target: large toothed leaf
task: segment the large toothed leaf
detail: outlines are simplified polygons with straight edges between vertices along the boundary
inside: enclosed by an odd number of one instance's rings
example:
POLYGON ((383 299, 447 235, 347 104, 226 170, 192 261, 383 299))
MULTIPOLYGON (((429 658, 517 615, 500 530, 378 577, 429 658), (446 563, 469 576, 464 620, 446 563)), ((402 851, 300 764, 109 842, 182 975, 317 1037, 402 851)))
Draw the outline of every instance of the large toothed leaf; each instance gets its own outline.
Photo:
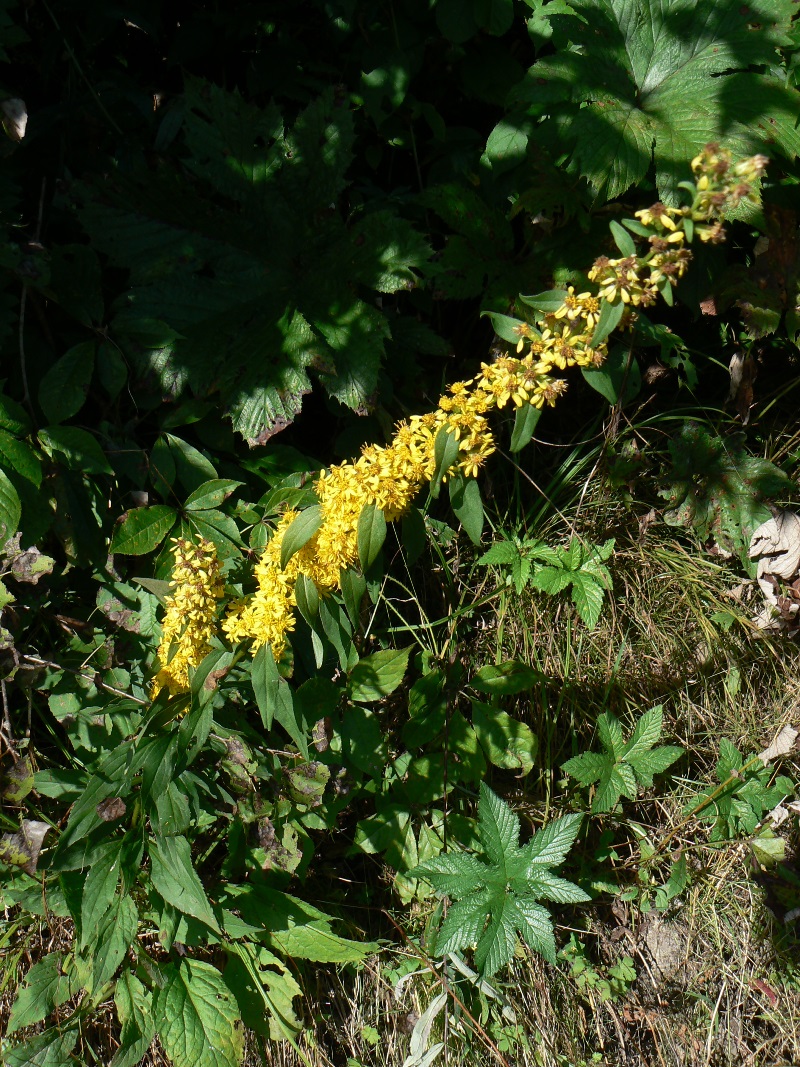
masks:
POLYGON ((792 160, 800 150, 800 134, 796 127, 800 95, 777 77, 754 70, 774 70, 776 50, 786 45, 795 7, 790 0, 753 0, 745 5, 736 0, 576 0, 570 5, 579 18, 554 17, 553 24, 563 45, 534 64, 515 94, 520 105, 528 105, 536 116, 543 114, 572 152, 572 166, 606 198, 612 200, 644 177, 654 157, 660 197, 674 199, 677 182, 689 176, 688 163, 705 143, 717 140, 739 157, 757 151, 780 152, 792 160))

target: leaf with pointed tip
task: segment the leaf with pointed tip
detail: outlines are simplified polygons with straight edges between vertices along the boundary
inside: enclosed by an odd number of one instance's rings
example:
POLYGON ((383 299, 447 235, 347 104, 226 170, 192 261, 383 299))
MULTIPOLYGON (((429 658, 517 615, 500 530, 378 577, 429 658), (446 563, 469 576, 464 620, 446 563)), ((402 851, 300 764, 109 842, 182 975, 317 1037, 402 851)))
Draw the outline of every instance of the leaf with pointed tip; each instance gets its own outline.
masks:
POLYGON ((512 918, 527 944, 542 955, 549 962, 555 966, 555 943, 552 922, 549 914, 545 908, 538 904, 531 898, 516 898, 513 902, 512 918))
POLYGON ((490 868, 483 862, 471 854, 450 852, 445 855, 434 856, 406 873, 410 878, 425 877, 439 893, 458 900, 485 884, 490 868))
POLYGON ((476 968, 487 978, 493 975, 510 961, 516 948, 516 914, 513 898, 510 894, 503 896, 500 906, 493 910, 489 924, 478 943, 474 959, 476 968))
POLYGON ((481 783, 479 805, 478 831, 484 850, 491 863, 501 868, 505 868, 505 856, 511 849, 515 849, 518 844, 520 829, 519 819, 509 806, 500 799, 485 783, 481 783))
POLYGON ((611 713, 605 712, 598 715, 597 730, 599 739, 604 748, 617 759, 623 758, 624 743, 621 725, 611 713))
POLYGON ((530 842, 524 847, 531 869, 542 867, 552 867, 562 862, 577 836, 582 818, 581 813, 575 813, 553 820, 540 830, 536 832, 530 842))

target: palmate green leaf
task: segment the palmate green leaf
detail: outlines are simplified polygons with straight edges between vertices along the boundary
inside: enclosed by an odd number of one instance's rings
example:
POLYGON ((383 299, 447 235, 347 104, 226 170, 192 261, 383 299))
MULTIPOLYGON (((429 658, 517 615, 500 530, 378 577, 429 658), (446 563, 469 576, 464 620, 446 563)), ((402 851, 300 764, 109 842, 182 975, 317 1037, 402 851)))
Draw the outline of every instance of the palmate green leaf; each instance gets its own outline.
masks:
POLYGON ((534 64, 517 95, 540 112, 546 109, 549 119, 573 150, 573 167, 590 180, 600 194, 611 200, 644 177, 654 153, 660 197, 674 200, 678 180, 688 176, 688 162, 707 141, 720 141, 738 155, 777 148, 791 159, 800 149, 800 138, 794 124, 798 108, 798 93, 773 76, 744 73, 757 66, 774 67, 776 49, 786 43, 793 7, 789 0, 759 0, 743 6, 736 0, 575 0, 573 6, 582 23, 570 19, 566 47, 534 64))
POLYGON ((748 455, 742 434, 736 434, 721 438, 697 423, 687 423, 670 444, 672 463, 667 475, 668 487, 659 491, 668 503, 663 517, 669 525, 693 528, 702 540, 713 539, 722 547, 732 551, 744 551, 755 529, 771 515, 765 502, 788 492, 792 482, 778 467, 766 460, 748 455))
POLYGON ((611 713, 603 713, 598 717, 597 730, 604 753, 584 753, 565 762, 561 768, 585 786, 598 782, 591 809, 594 814, 613 811, 622 796, 635 800, 639 787, 652 788, 654 775, 668 768, 683 754, 683 749, 677 746, 663 746, 653 749, 653 745, 660 737, 662 726, 662 707, 658 706, 642 714, 629 740, 625 743, 620 722, 611 713))
POLYGON ((237 1004, 218 970, 209 963, 185 957, 177 963, 168 963, 162 969, 165 984, 154 993, 154 1013, 157 1031, 165 1051, 175 1067, 239 1067, 243 1052, 243 1033, 237 1004))
POLYGON ((555 951, 552 926, 548 912, 534 901, 540 896, 560 902, 579 902, 589 898, 577 886, 553 874, 548 868, 562 861, 575 837, 581 821, 581 815, 564 816, 540 830, 526 846, 519 848, 519 820, 509 807, 483 783, 479 803, 478 833, 489 863, 465 853, 448 853, 429 860, 406 873, 408 878, 426 877, 440 894, 459 898, 450 907, 438 934, 436 952, 442 955, 476 943, 475 964, 486 976, 493 974, 510 960, 515 948, 517 930, 531 947, 553 960, 555 951))
POLYGON ((190 386, 198 398, 214 400, 251 445, 262 445, 295 419, 316 373, 331 396, 359 411, 372 405, 390 322, 372 299, 356 292, 363 285, 383 293, 411 287, 430 254, 426 239, 390 209, 350 221, 338 207, 352 157, 353 115, 348 99, 330 87, 308 105, 288 130, 273 104, 259 109, 239 94, 187 76, 183 98, 177 98, 171 116, 179 118, 174 144, 166 136, 157 172, 132 168, 118 182, 74 187, 80 218, 94 245, 130 274, 130 301, 112 320, 112 333, 127 357, 141 373, 155 376, 166 395, 175 397, 190 386))

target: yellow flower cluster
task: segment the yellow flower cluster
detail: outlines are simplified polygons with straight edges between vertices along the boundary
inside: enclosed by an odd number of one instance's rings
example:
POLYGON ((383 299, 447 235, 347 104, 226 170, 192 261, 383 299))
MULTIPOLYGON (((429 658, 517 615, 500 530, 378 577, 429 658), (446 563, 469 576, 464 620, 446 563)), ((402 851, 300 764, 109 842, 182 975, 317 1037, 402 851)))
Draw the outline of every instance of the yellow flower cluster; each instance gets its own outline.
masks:
POLYGON ((158 651, 158 658, 161 668, 153 681, 152 690, 153 699, 165 687, 171 695, 189 691, 190 684, 189 670, 196 668, 211 648, 210 639, 215 631, 217 602, 224 595, 224 584, 220 576, 221 565, 214 544, 200 537, 197 544, 181 538, 175 540, 175 560, 170 583, 173 591, 166 599, 166 611, 162 626, 162 636, 158 651))
POLYGON ((266 547, 254 570, 258 590, 250 597, 236 601, 231 605, 221 627, 232 642, 253 638, 257 647, 265 643, 271 644, 276 658, 283 652, 288 634, 294 627, 295 585, 299 571, 299 554, 295 554, 284 569, 280 566, 282 540, 286 530, 298 516, 298 511, 287 510, 279 521, 274 535, 266 547))
MULTIPOLYGON (((735 209, 744 201, 757 202, 757 182, 765 173, 769 161, 766 156, 758 154, 733 164, 730 153, 724 150, 716 143, 710 143, 691 161, 697 192, 693 208, 697 214, 709 219, 715 219, 735 209)), ((699 228, 698 235, 702 240, 719 239, 720 226, 717 221, 714 227, 708 227, 709 234, 699 228)))
MULTIPOLYGON (((365 446, 359 459, 323 470, 314 484, 322 519, 318 531, 281 567, 284 536, 299 514, 291 509, 283 514, 255 569, 256 593, 231 605, 222 627, 231 641, 252 640, 255 648, 268 643, 277 659, 285 649, 289 632, 294 628, 295 586, 300 574, 309 578, 324 596, 340 587, 341 571, 358 563, 358 522, 368 504, 382 511, 389 522, 404 516, 422 487, 434 477, 436 436, 444 429, 458 442, 458 455, 444 478, 460 473, 473 478, 495 448, 487 417, 495 408, 552 405, 565 390, 567 383, 552 376, 554 370, 601 365, 606 355, 606 342, 592 343, 604 304, 623 305, 623 324, 633 322, 636 308, 651 305, 660 292, 666 295, 686 271, 692 253, 685 247, 695 236, 712 241, 721 239, 720 214, 755 196, 754 184, 764 172, 766 157, 756 156, 735 165, 718 145, 709 145, 691 162, 695 180, 693 204, 678 209, 658 203, 635 214, 650 245, 646 254, 597 259, 587 276, 597 290, 578 293, 570 286, 559 307, 538 317, 538 329, 524 322, 515 327, 518 340, 516 356, 505 356, 482 366, 475 378, 453 384, 432 413, 413 416, 399 424, 388 446, 365 446)), ((173 693, 188 689, 188 670, 199 663, 206 651, 222 586, 213 546, 202 540, 197 548, 180 541, 159 656, 163 665, 154 685, 154 692, 167 685, 173 693)))

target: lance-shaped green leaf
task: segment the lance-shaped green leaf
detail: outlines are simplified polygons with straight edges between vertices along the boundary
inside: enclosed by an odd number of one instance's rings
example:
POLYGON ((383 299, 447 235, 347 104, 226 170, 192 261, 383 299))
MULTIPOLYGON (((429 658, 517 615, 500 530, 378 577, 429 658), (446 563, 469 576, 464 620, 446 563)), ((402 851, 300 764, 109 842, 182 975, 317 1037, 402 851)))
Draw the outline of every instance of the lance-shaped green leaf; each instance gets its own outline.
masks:
POLYGON ((301 512, 286 529, 281 544, 281 567, 284 568, 293 555, 301 549, 319 530, 323 521, 322 511, 320 505, 312 505, 301 512))
POLYGON ((357 531, 357 541, 359 561, 363 570, 367 571, 378 556, 386 537, 387 527, 386 521, 383 511, 373 504, 367 504, 362 510, 358 520, 357 531))
POLYGON ((189 842, 184 836, 166 836, 150 841, 148 848, 151 862, 151 878, 158 893, 170 904, 181 912, 199 919, 217 933, 221 932, 202 884, 192 863, 189 842))

